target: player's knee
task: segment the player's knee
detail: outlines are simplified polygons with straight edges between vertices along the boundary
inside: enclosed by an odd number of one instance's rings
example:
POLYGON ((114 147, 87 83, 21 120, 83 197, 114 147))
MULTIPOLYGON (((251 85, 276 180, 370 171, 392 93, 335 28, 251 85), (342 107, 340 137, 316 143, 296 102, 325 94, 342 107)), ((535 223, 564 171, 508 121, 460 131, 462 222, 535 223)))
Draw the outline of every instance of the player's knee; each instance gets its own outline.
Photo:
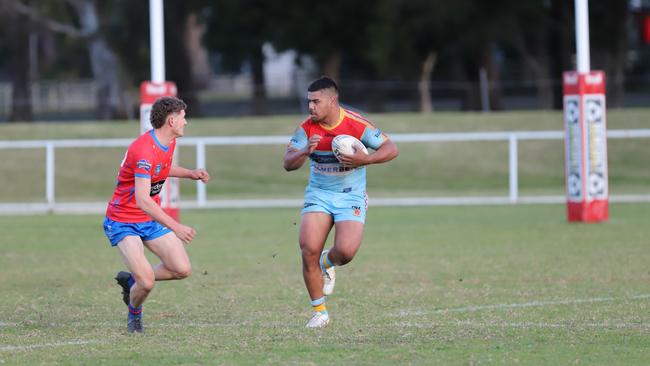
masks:
POLYGON ((356 253, 356 251, 352 250, 337 250, 337 254, 335 259, 336 265, 344 265, 350 262, 354 257, 356 253))
POLYGON ((308 245, 305 243, 301 243, 300 245, 301 249, 302 257, 306 259, 310 259, 317 258, 320 256, 321 252, 320 250, 316 249, 312 245, 308 245))
POLYGON ((319 262, 320 255, 320 251, 314 250, 307 247, 303 247, 301 253, 302 251, 303 266, 306 268, 316 268, 320 269, 319 262))
POLYGON ((144 291, 148 292, 152 291, 155 285, 155 277, 153 276, 144 276, 140 278, 136 278, 136 284, 144 291))
POLYGON ((352 261, 353 257, 354 256, 341 256, 338 261, 337 265, 341 266, 346 264, 352 261))
POLYGON ((175 275, 177 279, 183 279, 188 277, 191 275, 192 271, 191 265, 188 262, 188 264, 181 266, 175 271, 175 275))

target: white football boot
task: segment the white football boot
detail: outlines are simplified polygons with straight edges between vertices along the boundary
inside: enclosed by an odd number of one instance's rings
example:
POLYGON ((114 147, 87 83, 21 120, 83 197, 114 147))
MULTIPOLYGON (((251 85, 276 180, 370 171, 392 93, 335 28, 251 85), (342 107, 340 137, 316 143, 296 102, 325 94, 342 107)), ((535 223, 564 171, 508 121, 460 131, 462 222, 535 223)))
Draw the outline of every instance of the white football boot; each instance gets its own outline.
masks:
MULTIPOLYGON (((330 268, 322 270, 322 275, 324 280, 323 287, 323 293, 327 296, 332 294, 334 289, 336 276, 335 273, 335 266, 330 267, 330 268)), ((321 256, 325 255, 325 257, 330 250, 325 250, 321 256)))
POLYGON ((312 317, 306 325, 307 328, 321 328, 327 326, 330 321, 329 316, 330 315, 319 312, 313 312, 312 317))

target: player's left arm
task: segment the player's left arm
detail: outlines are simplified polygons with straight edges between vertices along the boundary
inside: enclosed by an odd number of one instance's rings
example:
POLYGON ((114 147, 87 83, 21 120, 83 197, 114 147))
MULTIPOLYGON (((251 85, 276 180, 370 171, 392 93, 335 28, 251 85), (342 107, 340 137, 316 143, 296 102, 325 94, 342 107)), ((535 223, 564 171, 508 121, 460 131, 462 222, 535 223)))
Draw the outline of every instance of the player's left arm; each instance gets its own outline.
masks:
POLYGON ((378 128, 373 126, 371 127, 367 127, 360 139, 364 145, 375 150, 374 153, 366 154, 359 149, 353 154, 349 155, 344 155, 340 157, 341 161, 344 165, 354 167, 366 165, 384 163, 394 159, 399 155, 399 150, 396 144, 378 128))
POLYGON ((399 150, 397 146, 393 141, 386 137, 386 139, 377 149, 374 153, 367 155, 366 165, 371 164, 377 164, 387 162, 392 160, 396 158, 399 154, 399 150))
POLYGON ((185 178, 195 180, 200 180, 204 183, 208 183, 210 176, 208 172, 204 169, 193 169, 193 170, 178 166, 172 166, 170 170, 169 175, 171 177, 185 178))

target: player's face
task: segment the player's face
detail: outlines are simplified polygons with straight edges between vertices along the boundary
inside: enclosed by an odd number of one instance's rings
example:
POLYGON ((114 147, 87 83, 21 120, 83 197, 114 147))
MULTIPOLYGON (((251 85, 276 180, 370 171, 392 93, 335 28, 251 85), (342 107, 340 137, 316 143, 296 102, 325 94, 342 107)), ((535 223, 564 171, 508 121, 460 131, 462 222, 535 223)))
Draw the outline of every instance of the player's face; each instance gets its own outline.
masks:
POLYGON ((172 114, 171 117, 171 125, 174 132, 177 136, 184 136, 184 127, 186 126, 187 122, 185 118, 185 112, 186 111, 182 110, 180 112, 172 114))
POLYGON ((309 105, 308 103, 310 117, 312 121, 317 122, 321 122, 325 121, 331 112, 333 106, 335 102, 335 96, 330 92, 326 90, 321 90, 314 92, 308 92, 307 96, 309 105))

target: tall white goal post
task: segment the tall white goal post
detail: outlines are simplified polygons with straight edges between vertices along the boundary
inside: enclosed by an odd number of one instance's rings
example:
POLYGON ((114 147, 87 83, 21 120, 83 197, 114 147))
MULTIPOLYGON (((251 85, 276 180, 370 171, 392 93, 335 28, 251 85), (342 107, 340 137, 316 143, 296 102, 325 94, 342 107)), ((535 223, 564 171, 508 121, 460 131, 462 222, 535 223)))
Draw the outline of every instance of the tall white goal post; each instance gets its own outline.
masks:
MULTIPOLYGON (((150 48, 151 80, 142 82, 140 89, 140 133, 144 133, 152 128, 150 121, 150 116, 151 108, 156 99, 163 96, 177 96, 177 89, 176 84, 165 80, 165 66, 163 0, 149 0, 150 36, 150 48)), ((169 177, 166 181, 160 193, 161 201, 161 206, 165 212, 175 219, 179 220, 179 209, 178 202, 180 198, 179 178, 169 177)), ((175 165, 178 161, 178 150, 174 150, 172 164, 175 165)))
POLYGON ((588 0, 575 0, 576 58, 578 70, 565 72, 563 76, 565 143, 565 167, 567 216, 568 222, 601 222, 608 219, 608 204, 609 196, 607 150, 605 75, 604 71, 590 71, 588 5, 588 0))

